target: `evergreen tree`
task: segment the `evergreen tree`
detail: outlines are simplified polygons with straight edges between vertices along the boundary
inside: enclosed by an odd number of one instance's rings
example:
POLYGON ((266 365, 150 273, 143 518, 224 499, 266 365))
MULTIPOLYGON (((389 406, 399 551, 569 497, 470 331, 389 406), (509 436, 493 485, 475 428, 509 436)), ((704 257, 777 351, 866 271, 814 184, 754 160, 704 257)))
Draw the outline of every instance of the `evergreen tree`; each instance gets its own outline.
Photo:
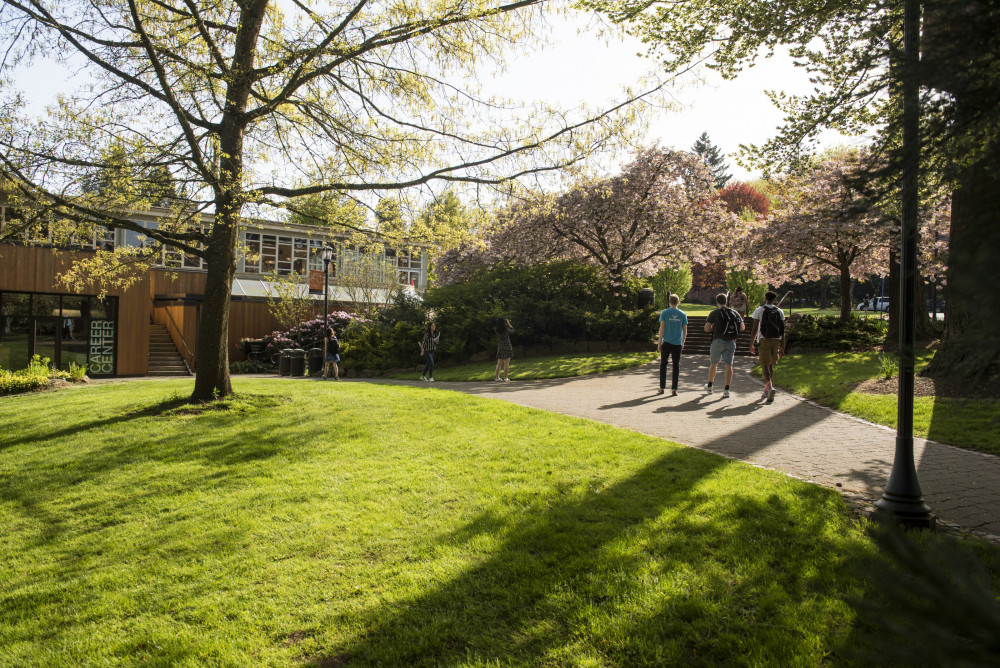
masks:
POLYGON ((703 132, 693 146, 693 151, 702 159, 714 180, 716 188, 720 189, 725 187, 728 182, 732 177, 727 173, 728 169, 725 160, 718 147, 712 144, 707 132, 703 132))

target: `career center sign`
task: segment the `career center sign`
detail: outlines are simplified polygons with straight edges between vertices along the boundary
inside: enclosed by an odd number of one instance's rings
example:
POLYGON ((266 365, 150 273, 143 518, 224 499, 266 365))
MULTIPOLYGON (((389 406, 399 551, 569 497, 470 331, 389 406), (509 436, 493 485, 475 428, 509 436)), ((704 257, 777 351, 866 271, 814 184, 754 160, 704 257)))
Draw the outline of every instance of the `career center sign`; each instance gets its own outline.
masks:
POLYGON ((89 351, 88 372, 97 375, 113 375, 115 363, 114 355, 115 341, 115 323, 111 320, 92 320, 89 337, 89 351))

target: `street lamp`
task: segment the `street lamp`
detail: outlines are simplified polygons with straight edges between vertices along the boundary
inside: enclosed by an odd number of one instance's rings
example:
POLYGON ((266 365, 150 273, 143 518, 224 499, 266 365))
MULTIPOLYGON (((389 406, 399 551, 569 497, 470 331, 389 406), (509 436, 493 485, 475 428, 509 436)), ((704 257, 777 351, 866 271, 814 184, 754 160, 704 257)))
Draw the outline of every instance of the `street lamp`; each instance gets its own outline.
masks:
POLYGON ((904 0, 904 60, 901 86, 903 111, 902 126, 902 209, 900 279, 901 287, 898 304, 899 314, 899 374, 896 446, 892 470, 883 495, 875 504, 877 509, 908 527, 934 529, 936 521, 922 494, 914 464, 913 417, 915 326, 914 305, 915 299, 917 220, 919 202, 918 183, 919 159, 919 83, 915 71, 919 58, 920 0, 904 0))
POLYGON ((325 331, 329 326, 328 319, 328 298, 329 276, 329 264, 333 261, 334 251, 333 247, 328 244, 321 250, 321 255, 324 265, 324 337, 325 331))

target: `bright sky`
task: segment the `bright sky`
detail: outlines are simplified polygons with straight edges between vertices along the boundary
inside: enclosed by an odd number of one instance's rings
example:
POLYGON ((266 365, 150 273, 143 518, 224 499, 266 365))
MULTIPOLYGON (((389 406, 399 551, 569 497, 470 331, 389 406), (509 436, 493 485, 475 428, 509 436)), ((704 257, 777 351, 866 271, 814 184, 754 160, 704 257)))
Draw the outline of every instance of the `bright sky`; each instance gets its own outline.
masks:
MULTIPOLYGON (((675 149, 690 150, 701 134, 707 132, 713 144, 726 154, 731 173, 736 180, 748 180, 760 177, 740 167, 734 159, 740 144, 762 144, 775 135, 782 120, 782 113, 773 106, 765 91, 774 89, 805 95, 812 87, 804 70, 797 68, 785 53, 769 59, 760 61, 735 80, 727 81, 707 69, 699 71, 700 82, 691 75, 671 93, 679 109, 649 109, 646 144, 658 143, 675 149)), ((506 74, 496 82, 497 91, 507 96, 544 100, 570 109, 585 101, 592 105, 619 96, 623 87, 631 85, 657 65, 654 61, 638 54, 646 50, 638 40, 628 38, 602 39, 593 27, 584 31, 584 21, 550 17, 553 23, 552 44, 539 52, 517 59, 506 74)), ((849 143, 851 139, 829 132, 820 138, 823 145, 849 143)))
MULTIPOLYGON (((736 180, 746 180, 758 177, 736 165, 735 156, 740 144, 761 144, 774 135, 782 117, 764 93, 770 88, 793 93, 806 93, 810 88, 806 73, 793 65, 789 57, 780 55, 763 61, 733 81, 725 81, 710 71, 701 71, 706 81, 698 84, 692 77, 671 93, 679 109, 649 108, 646 119, 649 129, 644 142, 689 151, 702 132, 708 132, 711 141, 727 155, 730 171, 736 180)), ((487 71, 482 82, 487 91, 505 97, 528 100, 543 100, 554 106, 571 109, 584 102, 596 107, 620 97, 623 87, 635 86, 640 77, 656 67, 656 62, 636 54, 644 49, 638 41, 600 38, 596 26, 587 24, 577 13, 568 18, 550 15, 552 25, 551 44, 537 52, 521 57, 511 58, 508 71, 491 82, 487 71)), ((56 91, 70 88, 65 70, 39 59, 30 70, 16 73, 16 82, 37 112, 53 100, 56 91)), ((851 140, 831 133, 822 138, 823 145, 847 143, 851 140)))

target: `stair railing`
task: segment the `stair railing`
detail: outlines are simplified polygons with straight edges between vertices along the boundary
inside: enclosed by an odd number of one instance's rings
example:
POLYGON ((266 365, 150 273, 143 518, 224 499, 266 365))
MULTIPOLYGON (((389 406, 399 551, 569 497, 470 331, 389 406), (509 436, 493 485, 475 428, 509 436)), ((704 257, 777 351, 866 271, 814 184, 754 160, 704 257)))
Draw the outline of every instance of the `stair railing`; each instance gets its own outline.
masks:
MULTIPOLYGON (((173 318, 168 308, 163 308, 162 312, 166 314, 167 323, 164 323, 175 345, 179 342, 183 349, 181 357, 189 374, 193 374, 196 360, 194 355, 188 347, 182 333, 173 318)), ((153 307, 155 313, 155 303, 153 307)))

